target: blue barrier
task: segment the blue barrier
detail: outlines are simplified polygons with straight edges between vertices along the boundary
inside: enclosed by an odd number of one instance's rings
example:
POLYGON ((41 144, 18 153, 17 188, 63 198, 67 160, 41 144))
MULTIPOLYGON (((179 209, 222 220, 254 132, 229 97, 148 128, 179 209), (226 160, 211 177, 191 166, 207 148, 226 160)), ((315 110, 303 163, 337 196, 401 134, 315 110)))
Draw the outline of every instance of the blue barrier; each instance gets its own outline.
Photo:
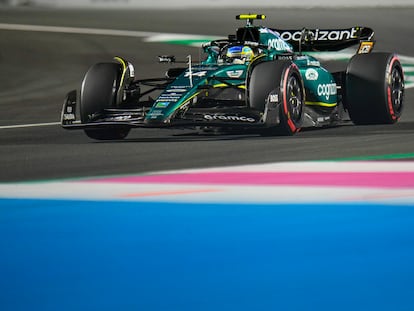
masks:
POLYGON ((414 209, 410 206, 393 206, 364 204, 236 205, 214 204, 184 204, 162 203, 1 199, 0 205, 0 310, 28 310, 265 310, 414 310, 414 282, 414 209))

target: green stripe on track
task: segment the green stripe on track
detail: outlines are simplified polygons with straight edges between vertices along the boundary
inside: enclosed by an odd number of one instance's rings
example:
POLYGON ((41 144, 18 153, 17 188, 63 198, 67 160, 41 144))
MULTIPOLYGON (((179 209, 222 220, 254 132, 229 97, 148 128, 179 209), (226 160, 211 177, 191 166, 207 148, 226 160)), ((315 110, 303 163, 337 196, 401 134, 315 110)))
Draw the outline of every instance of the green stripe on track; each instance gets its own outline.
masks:
MULTIPOLYGON (((414 160, 414 153, 405 153, 403 154, 389 154, 383 155, 363 156, 351 157, 334 159, 334 161, 358 161, 379 160, 406 160, 410 159, 414 160)), ((326 161, 332 161, 330 160, 323 160, 326 161)))
POLYGON ((183 45, 200 47, 203 43, 209 42, 209 40, 197 39, 192 39, 188 40, 182 39, 184 40, 169 40, 164 43, 179 45, 183 45))

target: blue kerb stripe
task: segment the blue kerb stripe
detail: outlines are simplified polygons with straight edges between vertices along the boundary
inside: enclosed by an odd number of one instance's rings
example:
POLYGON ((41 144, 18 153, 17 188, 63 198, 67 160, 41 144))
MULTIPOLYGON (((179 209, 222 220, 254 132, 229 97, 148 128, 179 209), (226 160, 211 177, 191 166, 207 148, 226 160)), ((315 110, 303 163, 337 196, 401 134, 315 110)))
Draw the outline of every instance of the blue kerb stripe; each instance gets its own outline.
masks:
POLYGON ((4 310, 222 310, 414 310, 412 295, 414 291, 414 209, 410 206, 392 206, 359 204, 293 205, 287 204, 275 205, 193 204, 124 202, 97 202, 83 201, 2 199, 0 205, 0 307, 4 310))

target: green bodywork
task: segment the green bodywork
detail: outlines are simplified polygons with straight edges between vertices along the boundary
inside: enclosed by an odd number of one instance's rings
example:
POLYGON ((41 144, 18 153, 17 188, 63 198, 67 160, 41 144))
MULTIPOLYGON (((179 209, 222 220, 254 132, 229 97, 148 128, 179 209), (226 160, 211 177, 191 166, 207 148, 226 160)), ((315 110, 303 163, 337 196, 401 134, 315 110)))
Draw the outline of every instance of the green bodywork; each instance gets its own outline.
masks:
MULTIPOLYGON (((320 66, 319 61, 311 56, 294 53, 292 46, 283 40, 278 33, 268 28, 251 26, 251 30, 259 34, 259 39, 256 43, 259 53, 250 61, 243 64, 229 64, 220 60, 219 53, 217 46, 208 46, 202 47, 206 56, 204 61, 197 65, 190 64, 188 69, 178 76, 163 92, 157 99, 145 118, 146 122, 168 123, 175 113, 189 105, 196 107, 198 96, 205 96, 211 88, 229 87, 239 88, 242 92, 247 89, 246 81, 251 65, 259 61, 275 61, 279 59, 287 59, 296 64, 301 74, 304 85, 307 105, 333 107, 337 105, 337 96, 335 80, 329 72, 320 66)), ((248 27, 243 29, 249 31, 248 27)))

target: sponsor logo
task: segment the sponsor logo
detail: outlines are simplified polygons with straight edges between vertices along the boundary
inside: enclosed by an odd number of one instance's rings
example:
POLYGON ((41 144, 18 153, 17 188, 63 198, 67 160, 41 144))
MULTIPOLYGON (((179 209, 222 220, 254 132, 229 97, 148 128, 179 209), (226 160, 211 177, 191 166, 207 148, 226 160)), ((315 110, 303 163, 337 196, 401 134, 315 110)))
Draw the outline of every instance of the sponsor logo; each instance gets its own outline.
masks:
POLYGON ((317 70, 316 70, 312 68, 306 70, 305 75, 306 79, 310 81, 314 81, 318 79, 319 76, 317 70))
POLYGON ((279 95, 277 94, 270 94, 269 96, 269 100, 271 103, 275 103, 279 102, 279 95))
POLYGON ((175 90, 170 90, 168 91, 181 92, 186 92, 189 87, 187 86, 170 86, 172 87, 170 88, 175 90))
POLYGON ((320 67, 320 62, 316 60, 309 60, 308 58, 307 63, 307 65, 310 66, 320 67))
POLYGON ((173 85, 173 89, 166 90, 166 92, 175 93, 180 93, 188 91, 186 89, 174 88, 174 87, 173 85))
POLYGON ((182 94, 177 94, 172 93, 168 94, 163 94, 158 97, 158 102, 177 102, 182 96, 182 94))
POLYGON ((192 68, 194 69, 192 70, 205 71, 214 71, 218 69, 220 67, 216 66, 207 66, 209 67, 203 66, 197 66, 192 68))
POLYGON ((329 121, 331 118, 328 116, 324 117, 318 117, 317 120, 318 122, 322 122, 329 121))
MULTIPOLYGON (((202 77, 206 75, 207 73, 207 71, 200 71, 198 72, 193 72, 192 71, 191 76, 195 76, 202 77)), ((186 72, 184 77, 188 77, 190 76, 190 72, 186 72)))
POLYGON ((268 47, 269 48, 273 48, 279 51, 290 50, 290 46, 283 40, 278 38, 272 38, 274 39, 269 39, 267 43, 268 47))
POLYGON ((244 116, 226 115, 221 115, 213 114, 215 115, 205 114, 203 118, 210 121, 213 120, 228 121, 245 122, 253 123, 257 121, 253 118, 244 116))
POLYGON ((157 102, 155 106, 157 108, 164 108, 168 107, 169 103, 170 102, 157 102))
POLYGON ((154 110, 147 115, 150 116, 151 119, 156 119, 158 117, 163 115, 163 111, 161 110, 154 110))
POLYGON ((71 121, 75 120, 75 115, 72 113, 67 113, 63 114, 63 120, 67 121, 71 121))
POLYGON ((373 48, 374 44, 374 42, 367 41, 365 42, 361 42, 360 46, 357 53, 360 54, 366 54, 370 53, 373 48))
POLYGON ((172 96, 183 96, 181 94, 174 92, 170 91, 166 91, 170 93, 167 95, 172 96))
POLYGON ((337 88, 336 83, 332 83, 328 84, 319 84, 317 87, 317 92, 318 96, 325 96, 326 100, 330 100, 329 99, 331 95, 336 95, 337 93, 337 88))
MULTIPOLYGON (((324 30, 316 29, 309 32, 313 39, 317 41, 337 41, 353 39, 358 38, 357 34, 359 29, 354 27, 348 30, 324 30)), ((286 41, 301 41, 302 31, 298 31, 294 32, 285 31, 280 34, 281 38, 286 41)))
POLYGON ((243 72, 243 70, 234 70, 232 71, 227 71, 226 73, 228 77, 233 78, 238 78, 242 76, 243 72))
POLYGON ((276 54, 275 59, 280 60, 293 60, 294 58, 294 56, 292 55, 277 55, 276 54))

